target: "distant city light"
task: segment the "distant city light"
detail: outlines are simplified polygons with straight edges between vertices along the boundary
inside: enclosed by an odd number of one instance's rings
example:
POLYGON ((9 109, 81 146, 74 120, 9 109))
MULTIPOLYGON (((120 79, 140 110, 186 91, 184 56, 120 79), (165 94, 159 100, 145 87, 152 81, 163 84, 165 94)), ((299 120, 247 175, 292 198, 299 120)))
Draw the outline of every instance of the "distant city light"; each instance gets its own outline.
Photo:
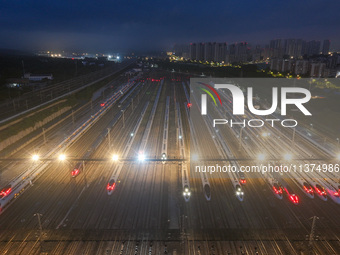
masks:
POLYGON ((117 154, 114 154, 112 157, 112 159, 113 161, 117 161, 119 158, 117 154))
POLYGON ((144 161, 145 159, 145 155, 143 153, 139 153, 138 158, 139 161, 144 161))

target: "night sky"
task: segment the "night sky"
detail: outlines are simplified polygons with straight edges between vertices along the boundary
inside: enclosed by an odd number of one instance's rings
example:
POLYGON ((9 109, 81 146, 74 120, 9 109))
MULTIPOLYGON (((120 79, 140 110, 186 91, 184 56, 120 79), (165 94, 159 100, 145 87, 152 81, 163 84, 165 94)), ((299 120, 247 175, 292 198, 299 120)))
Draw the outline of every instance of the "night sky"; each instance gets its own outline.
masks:
POLYGON ((194 41, 224 41, 229 42, 245 41, 263 44, 274 38, 290 38, 315 39, 319 40, 330 39, 332 44, 331 49, 340 49, 340 20, 339 16, 340 0, 262 0, 222 1, 218 0, 204 1, 198 0, 164 1, 119 0, 115 1, 97 0, 99 1, 47 0, 0 0, 0 48, 28 50, 75 50, 93 52, 112 52, 133 50, 138 51, 145 51, 167 49, 175 43, 188 43, 194 41))

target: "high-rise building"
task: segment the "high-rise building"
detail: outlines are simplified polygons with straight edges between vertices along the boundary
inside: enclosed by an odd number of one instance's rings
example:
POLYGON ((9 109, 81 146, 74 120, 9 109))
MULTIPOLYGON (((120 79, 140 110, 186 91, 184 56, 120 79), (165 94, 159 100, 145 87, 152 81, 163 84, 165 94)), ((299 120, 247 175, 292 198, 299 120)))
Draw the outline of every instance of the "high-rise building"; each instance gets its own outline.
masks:
POLYGON ((232 63, 236 62, 237 45, 237 43, 232 43, 234 44, 230 44, 227 51, 226 60, 227 63, 232 63))
POLYGON ((204 44, 204 61, 211 62, 209 61, 213 61, 214 55, 214 48, 216 44, 217 43, 213 43, 209 42, 204 44))
POLYGON ((284 55, 285 55, 292 58, 301 58, 303 55, 303 51, 305 47, 306 42, 304 40, 300 39, 287 39, 285 40, 284 55))
POLYGON ((313 77, 320 77, 324 76, 326 67, 326 64, 324 63, 311 63, 310 70, 310 76, 313 77))
POLYGON ((305 44, 306 44, 305 40, 299 39, 297 39, 296 42, 296 46, 294 56, 296 58, 301 58, 303 56, 303 52, 305 48, 305 44))
POLYGON ((297 60, 295 63, 294 73, 297 75, 304 75, 308 73, 308 70, 309 64, 308 60, 297 60))
POLYGON ((306 54, 308 56, 318 55, 320 52, 320 41, 317 41, 314 40, 306 42, 306 45, 304 54, 306 54))
POLYGON ((270 43, 269 48, 270 46, 270 57, 273 58, 282 58, 284 53, 284 49, 283 40, 281 39, 273 39, 275 40, 271 40, 270 43))
POLYGON ((294 39, 288 39, 286 40, 285 41, 285 49, 284 54, 290 57, 294 57, 296 50, 296 40, 294 39))
POLYGON ((174 47, 173 51, 174 51, 176 56, 183 57, 189 53, 189 46, 186 44, 175 44, 174 47))
POLYGON ((196 60, 200 60, 200 61, 204 60, 204 53, 205 47, 204 43, 197 43, 196 46, 196 60))
POLYGON ((263 54, 263 50, 261 46, 260 45, 256 45, 254 49, 252 50, 251 55, 252 53, 251 58, 251 59, 254 63, 255 62, 259 61, 263 59, 262 52, 263 54))
POLYGON ((328 55, 330 47, 330 40, 327 39, 323 41, 322 54, 324 55, 328 55))
POLYGON ((242 42, 240 43, 236 43, 229 45, 229 47, 227 53, 226 62, 231 63, 240 63, 247 62, 248 60, 248 56, 250 49, 247 42, 242 42))
POLYGON ((214 52, 214 61, 216 62, 220 62, 225 61, 227 50, 227 43, 215 43, 214 52))
POLYGON ((197 47, 196 43, 190 43, 189 50, 189 58, 192 60, 196 60, 196 47, 197 47))

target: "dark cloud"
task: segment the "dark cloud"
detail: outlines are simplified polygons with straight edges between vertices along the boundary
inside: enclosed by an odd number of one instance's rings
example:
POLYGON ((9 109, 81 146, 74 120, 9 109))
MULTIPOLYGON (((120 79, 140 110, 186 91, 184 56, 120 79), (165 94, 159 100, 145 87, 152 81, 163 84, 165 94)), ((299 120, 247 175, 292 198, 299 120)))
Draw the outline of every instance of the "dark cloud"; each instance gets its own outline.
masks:
POLYGON ((332 0, 273 0, 269 1, 249 0, 238 1, 234 0, 223 0, 206 1, 199 0, 175 1, 105 0, 91 1, 87 0, 79 1, 60 0, 56 1, 27 0, 2 0, 0 7, 0 47, 5 48, 36 49, 78 49, 90 51, 109 51, 133 49, 140 50, 157 50, 171 45, 176 42, 205 41, 246 41, 263 43, 272 38, 287 38, 292 37, 310 39, 331 39, 334 46, 340 42, 340 36, 338 32, 340 23, 338 13, 340 2, 332 0))

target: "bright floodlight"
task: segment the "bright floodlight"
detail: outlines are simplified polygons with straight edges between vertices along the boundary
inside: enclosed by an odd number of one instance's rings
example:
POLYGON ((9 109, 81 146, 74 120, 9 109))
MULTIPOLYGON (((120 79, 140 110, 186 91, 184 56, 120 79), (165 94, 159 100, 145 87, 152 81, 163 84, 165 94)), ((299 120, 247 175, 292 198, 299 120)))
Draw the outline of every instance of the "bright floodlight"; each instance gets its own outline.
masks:
POLYGON ((287 153, 287 154, 284 155, 284 159, 287 161, 293 160, 292 159, 292 154, 287 153))
POLYGON ((133 134, 132 132, 130 135, 131 137, 135 135, 133 134))
POLYGON ((35 154, 32 156, 33 161, 34 160, 35 161, 39 160, 39 155, 35 154))
POLYGON ((66 155, 64 154, 60 154, 58 158, 59 158, 60 161, 64 161, 66 159, 66 155))
POLYGON ((117 154, 114 154, 112 157, 113 162, 114 161, 117 161, 118 159, 119 158, 117 154))
POLYGON ((138 158, 139 161, 144 161, 145 159, 145 157, 143 153, 139 153, 138 158))
POLYGON ((182 139, 182 137, 183 136, 179 135, 179 139, 182 139))
POLYGON ((263 160, 266 158, 265 154, 261 153, 262 154, 258 154, 257 159, 262 161, 263 160))

